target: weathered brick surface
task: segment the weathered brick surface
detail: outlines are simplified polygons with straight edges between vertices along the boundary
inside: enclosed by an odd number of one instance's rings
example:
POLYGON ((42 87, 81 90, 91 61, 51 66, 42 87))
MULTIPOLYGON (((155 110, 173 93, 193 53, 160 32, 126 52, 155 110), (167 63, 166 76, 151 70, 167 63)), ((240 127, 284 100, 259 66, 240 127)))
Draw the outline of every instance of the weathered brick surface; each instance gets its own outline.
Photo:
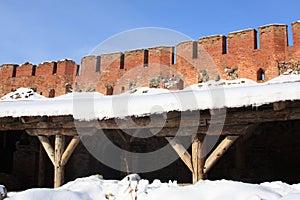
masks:
POLYGON ((66 93, 66 85, 68 84, 73 85, 76 76, 77 66, 74 61, 68 60, 53 62, 48 62, 42 63, 37 66, 28 63, 18 66, 19 65, 6 64, 2 65, 0 73, 1 81, 0 94, 2 96, 18 88, 23 87, 33 88, 39 93, 47 97, 49 96, 51 90, 54 90, 56 96, 61 95, 66 93))
POLYGON ((142 49, 127 51, 123 53, 114 53, 95 56, 93 55, 82 58, 80 75, 77 77, 78 67, 74 62, 69 60, 43 63, 37 66, 27 63, 20 66, 9 64, 5 64, 1 66, 0 77, 0 92, 1 96, 19 87, 26 87, 35 88, 37 92, 49 97, 50 90, 55 90, 55 96, 65 94, 67 90, 66 86, 70 87, 78 91, 97 91, 106 94, 110 94, 112 90, 114 94, 122 93, 136 87, 146 86, 149 87, 158 87, 172 89, 180 89, 199 82, 209 80, 216 80, 220 77, 224 79, 247 78, 258 82, 258 71, 264 71, 264 82, 284 73, 283 69, 289 69, 282 64, 287 63, 296 62, 300 60, 300 22, 293 22, 292 29, 293 45, 288 46, 287 25, 268 25, 259 27, 257 32, 254 28, 230 33, 226 36, 219 35, 204 37, 197 40, 199 41, 186 41, 179 44, 174 47, 152 47, 148 49, 142 49), (205 71, 205 78, 202 77, 205 71))

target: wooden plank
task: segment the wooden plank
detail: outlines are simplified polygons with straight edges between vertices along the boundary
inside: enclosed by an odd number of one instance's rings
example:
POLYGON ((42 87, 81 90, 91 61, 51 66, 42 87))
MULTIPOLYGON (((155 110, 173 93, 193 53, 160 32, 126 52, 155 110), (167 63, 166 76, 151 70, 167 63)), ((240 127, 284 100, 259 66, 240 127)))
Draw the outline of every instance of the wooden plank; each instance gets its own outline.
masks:
POLYGON ((59 165, 64 166, 65 166, 73 152, 77 146, 80 141, 80 138, 78 136, 74 136, 67 147, 62 156, 61 160, 61 164, 59 165))
POLYGON ((66 121, 73 122, 74 120, 74 119, 72 115, 66 115, 62 116, 53 116, 49 117, 49 121, 56 123, 59 122, 57 123, 62 122, 68 122, 66 121))
POLYGON ((20 117, 20 120, 21 122, 26 124, 27 123, 37 123, 43 120, 43 117, 37 116, 39 117, 35 116, 37 117, 20 117))
POLYGON ((36 128, 34 129, 26 129, 26 131, 29 135, 34 136, 42 135, 47 136, 51 136, 60 134, 61 135, 72 136, 77 135, 77 133, 76 129, 46 129, 36 128))
POLYGON ((228 126, 226 125, 222 127, 217 126, 215 127, 201 127, 195 128, 197 127, 193 127, 179 128, 181 129, 175 128, 162 128, 164 129, 158 128, 151 128, 152 133, 156 133, 155 136, 160 137, 166 137, 185 136, 192 136, 196 134, 194 133, 204 134, 202 135, 212 135, 210 136, 219 135, 243 135, 245 131, 252 124, 244 124, 242 125, 230 125, 228 126), (208 128, 210 128, 210 130, 209 134, 208 133, 208 128), (216 129, 216 131, 213 130, 216 129))
POLYGON ((193 168, 190 154, 189 154, 183 146, 179 143, 178 142, 175 138, 167 137, 165 137, 165 138, 176 152, 180 157, 181 159, 189 169, 192 173, 193 172, 193 168))
POLYGON ((17 118, 7 117, 3 117, 1 118, 0 119, 0 124, 5 124, 15 122, 19 120, 17 118))
MULTIPOLYGON (((38 128, 34 129, 26 129, 26 132, 30 135, 34 136, 41 135, 50 136, 59 134, 69 136, 77 136, 78 134, 83 135, 91 135, 96 134, 97 130, 96 128, 82 127, 77 130, 75 129, 42 129, 38 128)), ((155 136, 160 137, 164 137, 187 136, 191 136, 195 134, 195 132, 203 134, 207 133, 209 127, 189 127, 181 128, 179 131, 178 128, 163 128, 163 130, 160 126, 160 128, 151 128, 151 132, 156 133, 155 136)), ((226 135, 234 133, 236 135, 243 134, 245 130, 250 125, 248 124, 244 124, 240 125, 228 125, 230 126, 225 125, 224 127, 219 127, 219 125, 214 126, 218 131, 214 132, 211 126, 210 129, 210 135, 226 135), (221 134, 219 131, 220 130, 222 130, 221 134)), ((140 131, 143 129, 132 129, 132 132, 136 131, 140 131)), ((110 130, 114 131, 119 129, 103 129, 106 130, 110 130)))
POLYGON ((230 147, 239 137, 240 136, 226 136, 223 140, 216 148, 207 159, 205 163, 204 169, 204 173, 207 173, 215 164, 222 156, 230 147))
POLYGON ((198 181, 203 179, 205 178, 204 169, 205 157, 203 152, 203 139, 205 139, 201 136, 196 136, 192 144, 192 156, 193 174, 193 184, 197 183, 198 181))
POLYGON ((65 136, 61 135, 56 135, 55 138, 55 158, 54 175, 54 187, 56 188, 62 185, 64 181, 64 168, 61 164, 61 161, 62 155, 64 151, 65 140, 65 136))
POLYGON ((51 144, 49 139, 47 138, 49 137, 43 136, 37 136, 38 138, 45 150, 53 165, 55 166, 55 161, 54 154, 55 156, 54 150, 51 144))

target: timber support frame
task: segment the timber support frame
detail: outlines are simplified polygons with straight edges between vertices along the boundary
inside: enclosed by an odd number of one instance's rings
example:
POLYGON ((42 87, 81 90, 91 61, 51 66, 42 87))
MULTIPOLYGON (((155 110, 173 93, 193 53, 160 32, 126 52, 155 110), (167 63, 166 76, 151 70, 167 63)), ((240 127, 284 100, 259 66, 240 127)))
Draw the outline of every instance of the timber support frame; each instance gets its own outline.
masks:
POLYGON ((77 136, 73 136, 73 137, 68 145, 66 149, 65 148, 65 136, 63 135, 55 135, 55 140, 54 149, 48 137, 43 135, 39 135, 37 136, 48 156, 52 163, 54 167, 54 186, 55 188, 61 186, 64 182, 64 168, 73 152, 80 141, 80 138, 77 136))
POLYGON ((171 137, 166 137, 166 139, 182 160, 192 173, 192 178, 193 184, 197 183, 200 180, 207 178, 207 174, 208 172, 226 152, 234 143, 240 136, 236 135, 231 136, 231 135, 226 136, 220 143, 212 152, 209 157, 206 157, 207 152, 206 151, 204 139, 205 139, 205 135, 197 135, 193 138, 192 147, 192 154, 191 156, 184 146, 178 142, 175 138, 171 137))

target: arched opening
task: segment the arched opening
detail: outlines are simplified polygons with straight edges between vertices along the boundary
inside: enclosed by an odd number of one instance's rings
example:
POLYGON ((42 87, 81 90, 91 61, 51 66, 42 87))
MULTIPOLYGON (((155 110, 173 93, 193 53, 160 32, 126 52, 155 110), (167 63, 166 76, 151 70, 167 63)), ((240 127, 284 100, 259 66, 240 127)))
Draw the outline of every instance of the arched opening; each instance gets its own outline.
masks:
POLYGON ((126 87, 122 86, 121 91, 121 93, 124 93, 125 92, 125 88, 126 87))
POLYGON ((106 88, 106 95, 113 95, 113 87, 110 85, 109 84, 106 88))
POLYGON ((51 98, 55 97, 55 90, 53 89, 51 89, 49 93, 49 98, 51 98))
POLYGON ((265 72, 261 67, 257 72, 257 81, 265 81, 265 72))
POLYGON ((72 93, 73 89, 71 85, 72 84, 67 83, 69 84, 66 84, 65 89, 65 93, 67 94, 68 93, 72 93))
POLYGON ((177 89, 182 90, 184 89, 184 81, 181 79, 180 79, 177 84, 177 89))

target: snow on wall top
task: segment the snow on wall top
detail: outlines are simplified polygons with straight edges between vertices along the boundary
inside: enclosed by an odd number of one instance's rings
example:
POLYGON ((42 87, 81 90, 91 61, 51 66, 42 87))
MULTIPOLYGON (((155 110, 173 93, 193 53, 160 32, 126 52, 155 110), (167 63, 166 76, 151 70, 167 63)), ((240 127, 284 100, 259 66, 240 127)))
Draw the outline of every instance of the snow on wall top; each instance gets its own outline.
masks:
POLYGON ((266 83, 256 83, 246 79, 240 79, 232 81, 225 81, 211 82, 193 85, 184 90, 172 91, 164 90, 160 89, 155 92, 151 89, 142 88, 137 90, 138 92, 127 93, 119 95, 107 96, 97 93, 77 93, 69 94, 54 98, 35 99, 24 101, 0 101, 0 117, 43 116, 73 115, 75 119, 84 120, 118 118, 123 118, 129 116, 145 116, 173 111, 188 111, 221 108, 225 107, 229 108, 249 106, 258 106, 279 101, 294 100, 300 100, 300 75, 281 76, 266 83), (151 92, 142 92, 147 90, 151 92))
POLYGON ((1 100, 9 100, 7 101, 16 100, 20 100, 37 99, 43 99, 47 98, 43 96, 36 93, 33 89, 27 88, 18 88, 17 90, 10 93, 2 97, 1 100))

